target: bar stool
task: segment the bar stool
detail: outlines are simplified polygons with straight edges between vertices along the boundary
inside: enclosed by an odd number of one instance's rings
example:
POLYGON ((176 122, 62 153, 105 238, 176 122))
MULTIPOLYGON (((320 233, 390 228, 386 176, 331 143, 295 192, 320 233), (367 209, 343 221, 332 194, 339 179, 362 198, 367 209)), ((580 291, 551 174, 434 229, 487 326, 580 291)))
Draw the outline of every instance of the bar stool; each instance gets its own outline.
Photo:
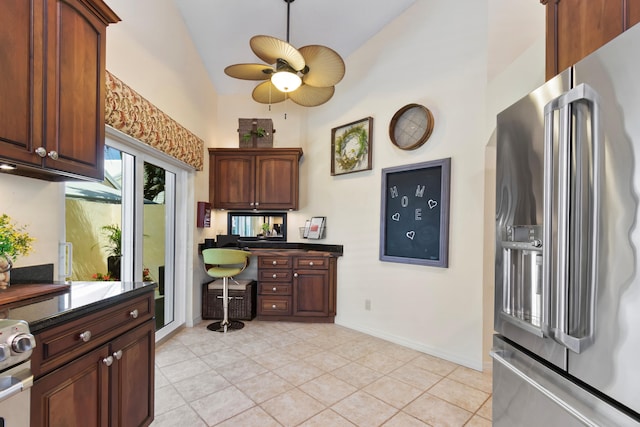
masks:
POLYGON ((208 330, 226 333, 229 330, 236 330, 244 328, 244 323, 239 320, 228 320, 228 305, 229 301, 228 294, 228 279, 240 273, 248 266, 250 257, 250 252, 236 249, 211 248, 202 250, 202 254, 206 272, 211 278, 223 278, 223 320, 211 323, 207 327, 208 330))

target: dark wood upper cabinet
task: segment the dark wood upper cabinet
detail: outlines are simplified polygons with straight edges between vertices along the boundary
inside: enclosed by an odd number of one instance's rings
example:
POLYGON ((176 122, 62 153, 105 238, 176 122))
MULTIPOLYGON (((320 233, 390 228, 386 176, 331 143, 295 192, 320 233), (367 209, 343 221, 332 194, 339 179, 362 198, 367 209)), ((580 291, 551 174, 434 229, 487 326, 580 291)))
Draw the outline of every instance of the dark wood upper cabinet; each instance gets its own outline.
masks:
POLYGON ((247 148, 210 148, 209 152, 210 158, 210 200, 213 208, 220 209, 291 210, 297 210, 299 197, 299 162, 302 155, 302 148, 263 148, 259 149, 247 148))
POLYGON ((542 4, 546 6, 546 64, 545 73, 548 80, 594 51, 640 21, 640 0, 541 0, 542 4))
POLYGON ((102 0, 8 0, 0 3, 0 44, 3 48, 0 57, 3 77, 0 82, 0 160, 18 165, 16 174, 52 180, 75 178, 103 179, 106 26, 120 20, 102 0))

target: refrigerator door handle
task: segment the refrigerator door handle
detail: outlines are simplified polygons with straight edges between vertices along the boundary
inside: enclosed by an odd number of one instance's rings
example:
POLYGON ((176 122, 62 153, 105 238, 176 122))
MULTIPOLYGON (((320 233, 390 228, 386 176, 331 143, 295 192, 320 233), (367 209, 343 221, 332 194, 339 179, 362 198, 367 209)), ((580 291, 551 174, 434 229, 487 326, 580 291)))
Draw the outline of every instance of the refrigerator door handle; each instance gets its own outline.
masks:
MULTIPOLYGON (((599 215, 602 144, 599 104, 599 96, 589 85, 581 84, 552 101, 545 108, 545 116, 553 117, 553 110, 560 110, 561 121, 560 126, 558 191, 558 251, 556 281, 557 299, 555 325, 551 325, 551 334, 555 340, 576 353, 580 353, 593 342, 595 326, 595 304, 598 269, 597 259, 599 215), (591 132, 593 144, 593 189, 589 211, 591 215, 590 228, 590 252, 586 259, 580 259, 580 263, 588 262, 588 301, 584 309, 587 313, 578 313, 575 317, 586 324, 570 326, 573 330, 586 331, 580 336, 574 336, 569 331, 569 310, 581 310, 583 305, 569 306, 574 299, 569 297, 569 266, 571 260, 569 256, 570 241, 569 230, 570 200, 570 163, 571 159, 570 140, 572 129, 571 116, 572 118, 571 105, 579 101, 587 101, 591 107, 591 132)), ((545 264, 550 270, 551 255, 548 250, 545 264)), ((551 228, 545 215, 545 231, 551 233, 551 228)), ((551 272, 545 270, 545 279, 551 281, 551 272)), ((544 210, 551 220, 551 206, 548 211, 544 210)), ((553 193, 544 194, 551 198, 553 193)), ((554 184, 551 176, 550 187, 554 184)))
POLYGON ((553 226, 552 226, 554 203, 554 130, 555 126, 554 121, 554 110, 558 109, 558 102, 561 97, 558 97, 548 103, 544 109, 544 139, 543 152, 544 156, 543 185, 543 240, 545 248, 543 252, 543 266, 541 296, 541 328, 545 336, 551 336, 552 330, 551 305, 551 294, 553 250, 552 238, 553 236, 553 226))

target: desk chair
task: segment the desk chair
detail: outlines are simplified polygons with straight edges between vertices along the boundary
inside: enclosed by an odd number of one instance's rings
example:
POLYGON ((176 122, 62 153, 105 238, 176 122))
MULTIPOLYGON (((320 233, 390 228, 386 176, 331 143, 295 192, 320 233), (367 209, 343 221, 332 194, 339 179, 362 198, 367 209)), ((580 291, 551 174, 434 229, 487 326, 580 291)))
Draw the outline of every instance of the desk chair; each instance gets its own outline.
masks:
POLYGON ((233 330, 243 329, 244 323, 240 321, 228 319, 228 305, 229 301, 228 294, 228 280, 241 272, 248 266, 251 253, 246 251, 235 249, 209 248, 211 249, 203 249, 202 254, 206 273, 213 278, 223 278, 223 320, 211 323, 206 327, 210 330, 226 333, 228 329, 233 330))

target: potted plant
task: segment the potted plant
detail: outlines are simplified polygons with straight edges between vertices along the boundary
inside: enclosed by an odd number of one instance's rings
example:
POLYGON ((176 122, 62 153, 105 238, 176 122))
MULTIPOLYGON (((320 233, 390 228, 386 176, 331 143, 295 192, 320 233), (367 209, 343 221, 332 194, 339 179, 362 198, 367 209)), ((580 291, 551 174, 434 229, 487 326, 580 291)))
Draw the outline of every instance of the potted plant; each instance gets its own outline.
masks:
POLYGON ((260 138, 264 137, 268 135, 268 133, 265 129, 261 127, 257 127, 255 130, 251 130, 243 135, 243 140, 247 142, 251 140, 254 136, 258 138, 260 138))
POLYGON ((19 255, 26 255, 30 253, 32 248, 32 243, 34 239, 28 235, 24 226, 19 226, 14 223, 8 215, 2 214, 0 217, 0 290, 9 287, 10 277, 10 271, 13 261, 15 261, 19 255))
POLYGON ((110 277, 116 280, 120 280, 120 269, 122 253, 121 246, 121 227, 117 224, 112 224, 101 227, 102 233, 106 236, 108 243, 105 247, 108 253, 107 262, 107 270, 110 277))

